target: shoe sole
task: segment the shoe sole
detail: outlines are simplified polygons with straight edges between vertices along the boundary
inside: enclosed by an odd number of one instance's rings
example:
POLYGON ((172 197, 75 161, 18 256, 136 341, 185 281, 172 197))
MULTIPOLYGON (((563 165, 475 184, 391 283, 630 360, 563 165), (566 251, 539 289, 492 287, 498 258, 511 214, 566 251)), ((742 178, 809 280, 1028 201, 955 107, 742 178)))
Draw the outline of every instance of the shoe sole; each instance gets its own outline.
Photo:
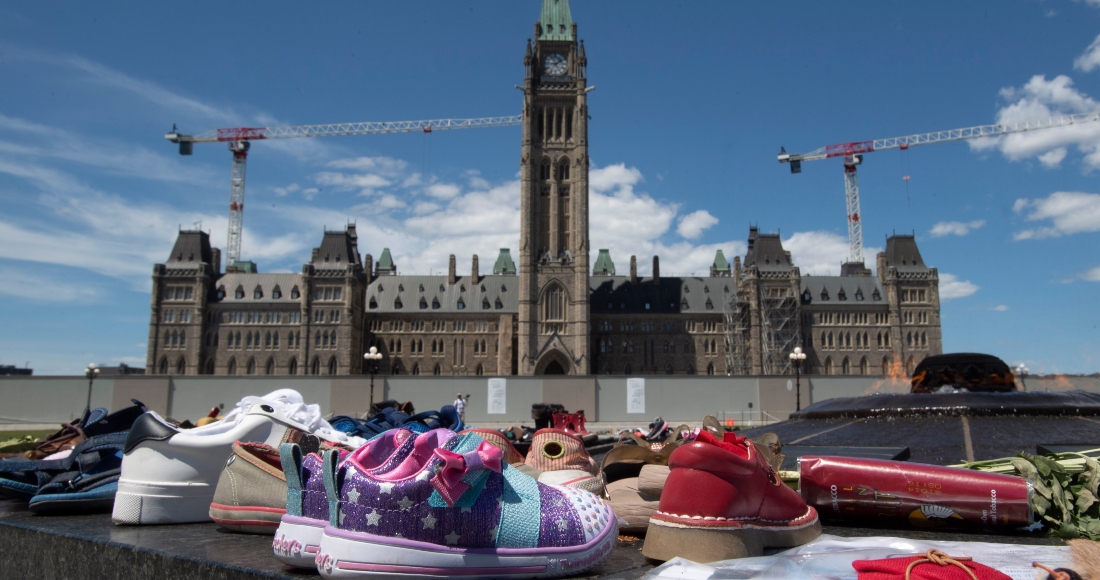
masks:
POLYGON ((326 526, 316 561, 317 570, 327 579, 371 577, 434 578, 453 576, 469 579, 495 579, 548 578, 576 575, 599 565, 610 555, 618 540, 617 524, 613 521, 601 534, 585 545, 566 548, 498 549, 464 549, 348 531, 326 526))
POLYGON ((269 535, 274 534, 282 516, 286 512, 285 508, 276 508, 260 506, 235 506, 211 503, 209 507, 209 518, 222 527, 235 532, 269 535))
POLYGON ((283 515, 272 544, 274 555, 280 561, 290 566, 299 568, 316 569, 315 561, 321 544, 324 529, 328 522, 324 520, 319 520, 297 516, 283 515))
POLYGON ((62 515, 77 513, 108 511, 112 508, 117 488, 117 484, 113 482, 91 490, 73 493, 51 494, 39 494, 30 499, 28 506, 29 510, 37 514, 58 514, 62 515))
POLYGON ((211 521, 209 512, 214 493, 214 487, 204 483, 151 483, 120 480, 112 514, 112 522, 126 525, 205 522, 211 521))
POLYGON ((802 545, 821 535, 821 525, 814 508, 810 508, 806 515, 785 525, 764 525, 746 522, 734 523, 706 520, 678 518, 659 513, 651 516, 642 553, 648 559, 666 561, 679 557, 698 562, 711 562, 730 559, 762 556, 764 548, 788 548, 802 545))

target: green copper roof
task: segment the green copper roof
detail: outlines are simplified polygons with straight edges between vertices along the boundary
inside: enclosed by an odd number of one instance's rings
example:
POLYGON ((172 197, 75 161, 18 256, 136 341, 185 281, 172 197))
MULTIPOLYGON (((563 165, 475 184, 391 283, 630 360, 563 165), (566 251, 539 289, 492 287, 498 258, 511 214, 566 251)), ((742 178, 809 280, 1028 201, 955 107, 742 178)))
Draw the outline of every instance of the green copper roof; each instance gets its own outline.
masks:
POLYGON ((387 246, 383 251, 377 264, 377 271, 393 271, 395 268, 389 248, 387 246))
POLYGON ((574 41, 572 31, 573 23, 568 0, 543 0, 542 8, 539 22, 542 29, 542 33, 537 40, 562 41, 574 41))
POLYGON ((608 249, 599 249, 599 254, 593 270, 593 275, 615 275, 615 267, 613 262, 611 259, 608 249))
POLYGON ((497 259, 492 270, 494 274, 516 274, 516 267, 510 255, 510 250, 507 248, 501 248, 497 259))
POLYGON ((730 272, 730 266, 724 255, 723 251, 720 249, 718 249, 714 260, 713 267, 715 271, 720 272, 730 272))

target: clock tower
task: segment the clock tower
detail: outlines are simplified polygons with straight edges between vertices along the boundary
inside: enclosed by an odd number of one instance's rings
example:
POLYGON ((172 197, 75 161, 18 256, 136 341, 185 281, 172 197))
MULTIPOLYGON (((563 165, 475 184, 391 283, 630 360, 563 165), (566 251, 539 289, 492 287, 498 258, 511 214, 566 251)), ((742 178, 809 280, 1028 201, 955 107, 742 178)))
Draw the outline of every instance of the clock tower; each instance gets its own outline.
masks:
POLYGON ((590 374, 589 335, 588 143, 587 139, 586 60, 583 43, 577 40, 577 25, 572 21, 568 0, 543 0, 540 18, 535 25, 535 42, 529 40, 524 61, 525 68, 521 171, 520 292, 518 314, 518 371, 520 375, 590 374))

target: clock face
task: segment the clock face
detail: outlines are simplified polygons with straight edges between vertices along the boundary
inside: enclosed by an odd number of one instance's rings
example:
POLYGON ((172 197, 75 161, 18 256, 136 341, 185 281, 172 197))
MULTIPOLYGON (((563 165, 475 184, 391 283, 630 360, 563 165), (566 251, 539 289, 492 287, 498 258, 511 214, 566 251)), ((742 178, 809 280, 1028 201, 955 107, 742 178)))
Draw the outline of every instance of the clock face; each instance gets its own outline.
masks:
POLYGON ((553 53, 547 56, 544 61, 544 69, 549 75, 556 76, 560 76, 565 74, 567 69, 567 59, 563 54, 553 53))

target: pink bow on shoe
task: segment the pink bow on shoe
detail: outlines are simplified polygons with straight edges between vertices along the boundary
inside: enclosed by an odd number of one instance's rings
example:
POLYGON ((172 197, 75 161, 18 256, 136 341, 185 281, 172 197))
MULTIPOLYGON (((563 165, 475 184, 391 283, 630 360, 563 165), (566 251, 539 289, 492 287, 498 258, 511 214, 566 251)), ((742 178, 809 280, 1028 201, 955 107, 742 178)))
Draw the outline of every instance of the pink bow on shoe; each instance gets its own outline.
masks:
POLYGON ((488 469, 500 474, 502 467, 502 450, 483 440, 475 450, 461 454, 439 448, 434 449, 434 454, 444 462, 442 470, 431 480, 431 484, 439 493, 448 506, 453 507, 460 497, 470 486, 462 480, 471 470, 488 469))

